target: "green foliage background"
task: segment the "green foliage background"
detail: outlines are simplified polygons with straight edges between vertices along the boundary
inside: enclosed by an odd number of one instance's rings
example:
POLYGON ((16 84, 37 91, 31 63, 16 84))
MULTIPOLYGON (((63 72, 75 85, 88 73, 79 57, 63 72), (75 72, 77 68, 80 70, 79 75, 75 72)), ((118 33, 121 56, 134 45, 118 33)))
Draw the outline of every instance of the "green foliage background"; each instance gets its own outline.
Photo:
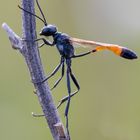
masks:
MULTIPOLYGON (((75 74, 80 84, 81 88, 80 92, 72 99, 69 116, 70 116, 70 128, 72 140, 94 140, 140 140, 140 85, 140 63, 139 59, 132 61, 126 60, 116 56, 110 52, 106 51, 84 57, 80 59, 74 59, 72 67, 75 74)), ((49 23, 53 23, 58 26, 60 32, 64 32, 74 37, 110 43, 118 44, 128 47, 136 51, 139 57, 140 47, 140 42, 139 38, 140 34, 140 11, 139 7, 140 3, 138 0, 116 0, 87 0, 83 1, 79 0, 39 0, 49 23)), ((40 113, 42 112, 37 99, 33 93, 33 89, 25 62, 19 52, 12 49, 6 34, 1 28, 0 31, 0 140, 33 140, 31 139, 52 140, 48 127, 44 118, 34 118, 31 116, 31 112, 40 113)), ((21 3, 18 1, 1 0, 0 5, 0 25, 4 22, 8 23, 17 34, 21 35, 21 22, 20 11, 16 6, 21 3)), ((58 63, 60 59, 58 52, 55 48, 48 47, 44 47, 40 49, 46 75, 48 75, 58 63)), ((60 99, 67 94, 65 77, 58 88, 53 91, 54 101, 55 99, 56 105, 60 99)), ((58 110, 64 122, 65 121, 64 114, 65 105, 58 110)), ((43 25, 40 21, 37 20, 37 31, 39 32, 43 25)), ((52 86, 55 80, 58 78, 59 74, 58 74, 48 82, 52 86)), ((76 52, 79 53, 85 51, 85 49, 76 48, 76 52)), ((76 88, 72 85, 73 89, 76 88)))

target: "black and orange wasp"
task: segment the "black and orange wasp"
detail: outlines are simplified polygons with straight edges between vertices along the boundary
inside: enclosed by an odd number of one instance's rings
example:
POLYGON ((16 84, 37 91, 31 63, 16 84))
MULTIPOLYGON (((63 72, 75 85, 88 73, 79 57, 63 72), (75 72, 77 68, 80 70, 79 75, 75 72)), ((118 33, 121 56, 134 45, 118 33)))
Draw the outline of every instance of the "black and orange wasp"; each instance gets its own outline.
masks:
POLYGON ((72 97, 80 90, 80 88, 79 84, 74 75, 71 68, 71 64, 72 58, 82 57, 83 56, 97 52, 103 50, 107 50, 111 51, 117 55, 127 59, 136 59, 137 57, 137 55, 132 50, 128 49, 128 48, 113 44, 109 44, 92 41, 75 38, 71 37, 68 35, 64 33, 58 32, 56 25, 48 24, 40 6, 38 0, 36 0, 36 2, 42 16, 42 18, 35 14, 34 14, 19 6, 19 8, 23 10, 25 12, 33 16, 34 16, 40 20, 44 23, 44 27, 41 30, 40 35, 44 36, 45 37, 50 37, 50 35, 53 39, 53 41, 52 42, 44 38, 40 38, 35 40, 36 41, 42 40, 44 42, 38 47, 41 47, 46 44, 47 45, 52 46, 56 46, 56 47, 60 54, 61 58, 60 62, 58 65, 50 75, 45 79, 41 82, 44 82, 53 76, 54 76, 57 71, 62 67, 62 71, 61 76, 55 83, 52 89, 54 89, 59 83, 63 77, 64 76, 65 68, 65 62, 67 67, 66 73, 67 83, 68 96, 66 96, 60 100, 58 107, 60 107, 63 103, 67 101, 67 104, 65 109, 66 125, 67 131, 69 135, 68 122, 68 115, 71 98, 72 97), (89 47, 91 50, 85 53, 79 54, 78 55, 74 53, 74 43, 85 47, 89 47), (75 92, 71 92, 70 77, 77 89, 75 92))

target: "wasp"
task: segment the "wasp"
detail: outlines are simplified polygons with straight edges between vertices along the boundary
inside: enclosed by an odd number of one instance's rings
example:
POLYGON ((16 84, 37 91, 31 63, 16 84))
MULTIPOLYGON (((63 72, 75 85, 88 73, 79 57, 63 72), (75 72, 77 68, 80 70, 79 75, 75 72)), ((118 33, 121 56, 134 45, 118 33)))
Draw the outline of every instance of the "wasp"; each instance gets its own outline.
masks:
POLYGON ((69 134, 68 123, 68 116, 71 98, 72 97, 80 90, 80 87, 78 82, 75 76, 72 71, 71 65, 72 61, 73 58, 82 57, 91 54, 95 53, 102 50, 107 50, 111 51, 118 56, 128 59, 136 59, 137 57, 136 53, 129 49, 128 48, 113 44, 110 44, 92 41, 75 38, 71 37, 65 33, 63 33, 59 32, 56 26, 51 24, 48 24, 45 17, 43 12, 39 4, 38 0, 36 0, 37 5, 40 12, 42 16, 42 18, 37 15, 26 10, 19 6, 19 8, 23 10, 25 12, 33 16, 34 16, 40 20, 44 23, 44 27, 41 30, 39 34, 40 34, 40 36, 48 37, 52 37, 54 41, 50 41, 45 38, 41 37, 41 38, 34 40, 37 41, 41 40, 44 42, 38 47, 42 47, 43 45, 54 46, 55 46, 60 54, 61 58, 60 62, 49 76, 42 81, 43 82, 44 82, 50 78, 55 75, 60 68, 62 69, 61 76, 55 83, 52 89, 54 89, 59 83, 62 79, 64 75, 65 71, 65 63, 67 67, 66 71, 67 85, 68 95, 61 99, 58 106, 59 107, 65 102, 67 101, 66 108, 65 107, 66 126, 68 134, 69 134), (83 46, 86 48, 90 48, 90 51, 83 53, 79 54, 75 54, 75 44, 80 44, 78 45, 83 46), (75 86, 76 86, 77 90, 73 92, 71 92, 71 82, 70 84, 71 79, 75 86))

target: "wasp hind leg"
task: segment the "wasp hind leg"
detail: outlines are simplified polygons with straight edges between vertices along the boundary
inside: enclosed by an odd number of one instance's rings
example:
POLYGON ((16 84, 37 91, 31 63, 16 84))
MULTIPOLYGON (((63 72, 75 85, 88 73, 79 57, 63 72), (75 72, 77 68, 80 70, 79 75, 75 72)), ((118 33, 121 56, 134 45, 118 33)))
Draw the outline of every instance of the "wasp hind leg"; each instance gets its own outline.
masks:
MULTIPOLYGON (((71 70, 71 67, 70 69, 70 74, 71 78, 77 89, 77 90, 70 95, 70 97, 72 97, 77 93, 79 92, 80 88, 79 84, 71 70)), ((65 97, 61 99, 57 107, 58 108, 65 102, 68 100, 69 96, 65 96, 65 97)))
POLYGON ((70 136, 69 133, 69 126, 68 115, 70 104, 71 98, 70 93, 71 95, 71 90, 70 79, 69 68, 67 68, 67 83, 68 95, 67 104, 65 110, 66 123, 66 127, 67 131, 69 137, 70 136))

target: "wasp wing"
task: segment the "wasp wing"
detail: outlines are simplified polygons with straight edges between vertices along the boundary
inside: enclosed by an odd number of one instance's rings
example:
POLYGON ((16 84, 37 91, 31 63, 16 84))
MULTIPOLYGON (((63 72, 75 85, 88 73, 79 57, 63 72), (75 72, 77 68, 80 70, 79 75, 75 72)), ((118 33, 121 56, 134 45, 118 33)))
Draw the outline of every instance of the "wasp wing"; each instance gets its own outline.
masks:
POLYGON ((119 46, 120 45, 110 44, 98 42, 87 40, 80 39, 76 38, 72 38, 72 36, 70 39, 71 43, 75 43, 81 46, 86 47, 93 49, 92 51, 94 52, 102 50, 109 50, 115 53, 115 54, 127 59, 136 59, 137 57, 135 53, 131 50, 125 47, 119 46))

